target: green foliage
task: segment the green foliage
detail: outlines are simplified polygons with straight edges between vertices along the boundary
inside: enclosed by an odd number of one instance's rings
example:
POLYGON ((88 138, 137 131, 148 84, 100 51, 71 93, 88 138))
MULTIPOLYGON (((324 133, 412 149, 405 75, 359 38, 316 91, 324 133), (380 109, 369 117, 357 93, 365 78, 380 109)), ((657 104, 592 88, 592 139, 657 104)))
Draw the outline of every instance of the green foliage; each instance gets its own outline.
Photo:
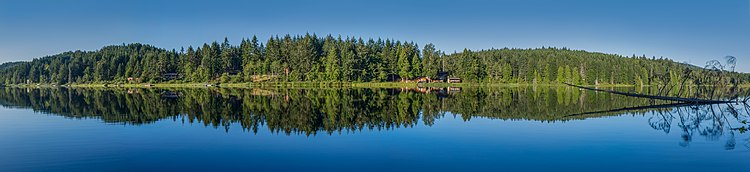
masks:
POLYGON ((435 78, 439 72, 441 72, 442 67, 441 69, 440 62, 441 56, 440 52, 436 50, 434 45, 432 44, 426 44, 422 51, 422 74, 428 77, 435 78))
MULTIPOLYGON (((694 66, 675 62, 665 58, 625 57, 617 55, 553 48, 527 49, 495 49, 476 51, 465 49, 461 52, 445 55, 429 43, 420 51, 416 43, 390 40, 351 38, 335 38, 330 35, 319 37, 313 34, 306 34, 302 36, 273 36, 263 44, 254 36, 250 39, 243 39, 238 47, 231 45, 226 37, 222 43, 214 42, 206 43, 197 48, 191 47, 178 51, 161 49, 149 45, 135 44, 108 46, 96 51, 73 51, 35 59, 29 62, 13 62, 0 65, 0 83, 7 84, 42 83, 56 84, 77 83, 148 82, 198 82, 251 82, 258 78, 274 81, 315 81, 352 82, 395 81, 399 79, 411 79, 421 76, 436 78, 441 74, 462 78, 465 82, 484 83, 532 83, 541 84, 569 82, 579 84, 620 84, 653 85, 679 82, 683 73, 689 69, 692 75, 697 77, 710 76, 707 71, 694 66), (164 75, 177 73, 178 78, 169 78, 164 75)), ((740 84, 750 83, 750 75, 728 71, 728 75, 740 84)))
MULTIPOLYGON (((571 83, 592 85, 597 84, 640 84, 659 85, 668 83, 655 78, 663 76, 670 76, 669 82, 678 82, 682 73, 689 70, 694 77, 699 78, 710 74, 707 70, 687 64, 675 62, 669 59, 660 58, 632 57, 625 57, 618 55, 588 52, 579 50, 570 50, 566 48, 514 49, 505 48, 476 51, 463 50, 463 52, 451 54, 443 57, 447 65, 442 70, 458 77, 465 78, 469 81, 480 81, 496 83, 500 82, 507 83, 531 83, 536 80, 540 84, 549 83, 553 84, 567 82, 571 83), (477 67, 482 70, 476 72, 477 67)), ((727 72, 728 76, 735 79, 739 84, 750 84, 750 74, 731 72, 727 72)), ((692 83, 689 79, 687 83, 692 83)))
POLYGON ((419 75, 415 70, 415 66, 414 61, 419 58, 413 56, 417 56, 418 52, 411 44, 405 43, 403 44, 397 44, 398 50, 398 75, 403 79, 410 79, 415 77, 419 75))

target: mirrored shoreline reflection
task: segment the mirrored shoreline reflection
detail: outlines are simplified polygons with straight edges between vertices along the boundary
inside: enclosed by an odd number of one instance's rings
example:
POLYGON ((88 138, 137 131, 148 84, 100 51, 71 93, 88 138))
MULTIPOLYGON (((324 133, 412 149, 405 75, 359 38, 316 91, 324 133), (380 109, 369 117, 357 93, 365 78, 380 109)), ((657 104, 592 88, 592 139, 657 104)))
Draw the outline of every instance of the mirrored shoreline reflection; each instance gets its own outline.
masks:
MULTIPOLYGON (((472 118, 485 118, 493 120, 520 120, 537 121, 545 123, 624 115, 646 116, 649 120, 642 122, 653 129, 667 133, 679 131, 681 136, 680 145, 687 146, 696 136, 718 141, 722 137, 732 137, 726 140, 725 149, 734 149, 739 146, 750 149, 750 142, 747 137, 749 107, 739 104, 729 104, 694 106, 587 91, 565 87, 451 87, 447 88, 405 88, 401 89, 381 88, 301 89, 268 89, 250 88, 246 89, 200 88, 170 89, 91 89, 69 88, 0 88, 0 105, 12 108, 32 109, 37 112, 61 116, 74 119, 97 119, 109 123, 132 125, 146 125, 162 120, 172 120, 187 123, 197 123, 227 131, 236 129, 229 126, 240 126, 242 130, 257 133, 262 126, 274 133, 314 136, 320 134, 332 134, 344 132, 356 133, 362 130, 391 130, 419 125, 433 126, 436 120, 447 116, 458 117, 470 123, 472 118)), ((651 90, 640 88, 612 88, 621 90, 646 93, 651 90)))

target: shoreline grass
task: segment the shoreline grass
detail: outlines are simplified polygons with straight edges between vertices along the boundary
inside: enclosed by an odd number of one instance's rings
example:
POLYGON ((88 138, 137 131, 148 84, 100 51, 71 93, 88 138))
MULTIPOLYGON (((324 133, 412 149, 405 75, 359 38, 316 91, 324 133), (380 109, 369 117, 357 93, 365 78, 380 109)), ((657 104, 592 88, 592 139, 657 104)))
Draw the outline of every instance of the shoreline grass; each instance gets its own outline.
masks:
MULTIPOLYGON (((551 87, 566 86, 568 85, 551 83, 539 84, 517 83, 424 83, 402 82, 261 82, 257 83, 225 83, 217 85, 208 85, 205 83, 155 83, 153 84, 147 83, 109 84, 100 83, 72 84, 61 85, 49 84, 22 84, 0 85, 0 87, 21 87, 25 88, 36 87, 63 87, 86 88, 200 88, 211 87, 234 88, 323 88, 346 88, 350 87, 357 88, 399 88, 422 87, 519 87, 540 86, 551 87)), ((638 85, 616 84, 611 85, 583 85, 585 86, 608 87, 638 87, 638 85)), ((738 85, 744 88, 750 87, 750 84, 738 85)), ((648 87, 652 85, 643 85, 643 87, 648 87)))

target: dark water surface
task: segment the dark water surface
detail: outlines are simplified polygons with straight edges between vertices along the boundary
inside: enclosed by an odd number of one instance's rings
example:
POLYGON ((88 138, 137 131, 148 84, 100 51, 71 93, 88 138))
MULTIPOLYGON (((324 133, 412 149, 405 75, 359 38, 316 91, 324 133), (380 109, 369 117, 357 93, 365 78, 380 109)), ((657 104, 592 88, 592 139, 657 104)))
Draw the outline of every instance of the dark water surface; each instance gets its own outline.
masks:
POLYGON ((504 170, 523 171, 750 171, 750 136, 747 132, 748 107, 732 104, 641 109, 636 107, 669 103, 559 87, 527 87, 489 88, 387 89, 83 89, 49 88, 36 89, 0 88, 0 171, 152 171, 165 170, 198 171, 231 170, 264 171, 498 171, 504 170))

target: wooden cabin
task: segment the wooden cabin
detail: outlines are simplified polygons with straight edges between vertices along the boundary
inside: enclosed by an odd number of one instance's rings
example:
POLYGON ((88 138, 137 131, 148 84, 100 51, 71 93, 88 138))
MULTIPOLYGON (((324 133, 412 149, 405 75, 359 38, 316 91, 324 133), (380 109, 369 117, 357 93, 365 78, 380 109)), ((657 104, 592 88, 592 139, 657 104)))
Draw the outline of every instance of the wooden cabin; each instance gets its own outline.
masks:
POLYGON ((448 78, 449 74, 448 72, 438 72, 436 76, 433 78, 432 79, 433 82, 446 82, 447 78, 448 78))
POLYGON ((450 77, 452 78, 448 78, 447 81, 449 83, 460 83, 463 81, 459 78, 455 77, 450 77))
POLYGON ((417 83, 428 83, 432 81, 429 77, 418 77, 413 80, 413 81, 417 83))

